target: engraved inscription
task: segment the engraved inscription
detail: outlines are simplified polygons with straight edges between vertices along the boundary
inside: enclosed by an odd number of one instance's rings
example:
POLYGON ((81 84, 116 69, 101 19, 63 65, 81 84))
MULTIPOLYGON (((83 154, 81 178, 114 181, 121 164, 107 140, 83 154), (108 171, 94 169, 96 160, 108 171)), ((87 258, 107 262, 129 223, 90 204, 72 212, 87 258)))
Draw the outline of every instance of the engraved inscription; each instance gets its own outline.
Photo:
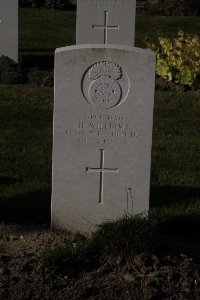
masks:
POLYGON ((92 25, 92 29, 95 29, 93 30, 97 29, 104 30, 104 44, 107 44, 108 42, 108 30, 117 30, 121 29, 119 27, 119 25, 113 25, 115 26, 108 25, 108 21, 109 13, 110 12, 106 11, 104 13, 104 25, 92 25))
POLYGON ((90 5, 91 7, 100 8, 102 7, 107 8, 120 8, 129 4, 132 0, 101 0, 81 0, 82 4, 85 5, 90 5))
POLYGON ((113 62, 106 61, 102 61, 94 64, 86 71, 83 77, 82 82, 82 89, 83 95, 89 104, 99 107, 103 109, 108 109, 113 108, 122 104, 127 97, 129 92, 130 86, 130 82, 128 76, 125 71, 123 71, 121 67, 117 64, 113 62))
POLYGON ((104 184, 104 173, 118 173, 119 169, 117 168, 114 169, 110 168, 105 168, 104 165, 104 154, 106 150, 104 149, 100 149, 101 154, 100 163, 100 168, 92 168, 86 167, 86 172, 91 172, 100 173, 100 180, 99 197, 99 204, 104 204, 103 200, 104 184))
POLYGON ((92 114, 84 114, 81 119, 77 120, 77 122, 74 127, 68 128, 64 131, 66 135, 70 141, 70 142, 86 144, 125 144, 132 143, 140 137, 140 133, 133 131, 123 115, 110 115, 112 114, 107 115, 101 114, 102 115, 92 114))

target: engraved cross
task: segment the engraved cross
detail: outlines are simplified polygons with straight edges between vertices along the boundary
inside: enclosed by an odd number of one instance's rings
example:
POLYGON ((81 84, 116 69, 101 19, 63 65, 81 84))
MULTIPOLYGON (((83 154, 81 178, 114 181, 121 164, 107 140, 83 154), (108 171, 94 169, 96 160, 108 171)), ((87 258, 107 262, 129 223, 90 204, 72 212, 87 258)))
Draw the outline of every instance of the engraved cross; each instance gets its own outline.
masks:
POLYGON ((104 31, 104 44, 107 44, 108 40, 108 32, 109 28, 111 30, 119 30, 119 25, 111 26, 108 25, 108 17, 109 13, 110 12, 106 11, 104 13, 104 25, 92 25, 92 28, 95 29, 103 29, 104 31))
POLYGON ((100 173, 100 182, 99 199, 99 204, 104 204, 103 199, 104 181, 104 173, 118 173, 119 169, 117 168, 113 169, 109 168, 105 168, 104 165, 104 155, 106 150, 104 149, 100 149, 101 154, 100 163, 100 168, 90 168, 86 167, 86 172, 91 172, 100 173))

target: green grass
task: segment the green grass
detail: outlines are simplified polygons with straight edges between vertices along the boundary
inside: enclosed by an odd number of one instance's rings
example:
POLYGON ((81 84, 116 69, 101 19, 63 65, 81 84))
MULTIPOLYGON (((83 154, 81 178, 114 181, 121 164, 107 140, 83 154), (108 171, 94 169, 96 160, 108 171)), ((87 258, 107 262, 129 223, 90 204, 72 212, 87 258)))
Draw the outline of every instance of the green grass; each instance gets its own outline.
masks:
MULTIPOLYGON (((20 9, 19 41, 20 53, 20 60, 25 65, 34 65, 47 68, 53 68, 53 56, 55 48, 71 45, 76 43, 75 30, 76 32, 76 13, 73 11, 65 11, 41 9, 20 9)), ((200 32, 200 23, 198 17, 158 17, 138 16, 136 20, 136 32, 135 45, 138 47, 145 47, 144 42, 145 37, 147 36, 155 42, 157 38, 157 32, 161 31, 167 34, 175 35, 179 29, 183 30, 188 33, 196 33, 200 32)))
POLYGON ((151 207, 161 216, 194 215, 200 212, 200 185, 199 181, 200 175, 200 141, 199 143, 200 129, 199 125, 200 117, 200 101, 198 93, 188 93, 176 94, 162 92, 156 94, 156 102, 154 114, 154 127, 152 159, 152 173, 151 182, 152 186, 151 201, 152 199, 151 207))
POLYGON ((158 34, 159 33, 175 36, 179 30, 182 30, 187 33, 192 34, 196 34, 200 32, 200 18, 198 17, 166 17, 154 16, 156 17, 148 16, 138 16, 136 20, 136 32, 135 45, 139 47, 145 47, 144 43, 144 39, 145 37, 149 37, 152 41, 157 42, 158 34))
POLYGON ((75 43, 75 12, 67 11, 52 10, 42 9, 20 9, 20 48, 22 51, 35 52, 44 52, 53 51, 57 47, 61 47, 75 43))
POLYGON ((74 235, 67 237, 66 232, 62 234, 66 237, 63 242, 58 242, 52 246, 52 244, 47 245, 43 250, 40 257, 40 261, 46 268, 50 268, 52 271, 56 272, 60 271, 65 273, 70 271, 75 273, 77 276, 77 271, 86 266, 92 260, 94 261, 93 257, 95 254, 95 249, 90 246, 89 240, 78 232, 74 235))
MULTIPOLYGON (((107 221, 98 226, 91 236, 86 238, 78 232, 74 235, 66 236, 63 242, 60 241, 53 245, 51 244, 47 245, 43 250, 40 257, 40 261, 45 267, 50 269, 55 272, 61 271, 65 274, 70 271, 72 273, 77 276, 78 272, 84 269, 85 270, 102 264, 103 260, 107 263, 113 261, 116 265, 116 261, 120 258, 121 262, 130 262, 134 255, 142 253, 145 253, 149 255, 161 253, 163 252, 163 241, 159 232, 158 224, 155 220, 150 218, 143 214, 139 215, 131 216, 125 216, 114 221, 107 221)), ((165 247, 165 253, 167 253, 167 249, 165 247)))
POLYGON ((100 255, 102 253, 109 255, 111 253, 116 255, 120 255, 130 256, 133 254, 142 253, 140 252, 152 253, 157 251, 157 247, 160 246, 159 236, 158 231, 157 222, 148 217, 144 215, 136 215, 134 216, 128 215, 114 221, 108 221, 103 223, 98 226, 96 232, 93 233, 91 241, 91 248, 96 249, 100 255))
POLYGON ((5 86, 1 85, 0 88, 0 130, 1 132, 0 143, 0 213, 2 222, 7 219, 13 221, 17 220, 23 222, 46 220, 50 217, 51 167, 52 129, 52 112, 53 94, 52 89, 46 88, 33 88, 30 86, 5 86))
MULTIPOLYGON (((53 88, 34 88, 28 85, 20 86, 6 86, 0 85, 0 127, 1 131, 0 140, 0 220, 18 222, 50 222, 51 168, 52 142, 53 94, 53 88)), ((193 229, 200 215, 200 144, 199 140, 200 132, 199 122, 200 118, 200 104, 199 95, 194 93, 182 93, 158 92, 156 96, 154 116, 154 126, 152 160, 151 192, 150 203, 152 214, 159 218, 172 222, 172 228, 185 223, 185 228, 190 224, 193 229)), ((25 66, 38 66, 42 68, 53 68, 54 52, 55 48, 75 44, 75 12, 39 9, 20 9, 20 59, 25 66)), ((175 35, 181 29, 188 33, 200 33, 200 23, 198 17, 156 17, 138 16, 136 22, 136 46, 144 47, 143 39, 147 36, 155 42, 157 38, 157 32, 161 31, 166 34, 175 35)))
MULTIPOLYGON (((35 88, 27 85, 13 86, 0 85, 0 92, 0 128, 1 132, 0 149, 0 220, 18 222, 49 222, 50 218, 51 170, 52 142, 53 88, 35 88)), ((163 220, 187 219, 186 227, 191 220, 200 217, 200 143, 199 139, 200 133, 200 103, 199 94, 190 92, 177 94, 169 92, 157 92, 155 99, 153 143, 152 160, 151 191, 150 205, 152 214, 163 220)))
POLYGON ((65 11, 41 9, 20 9, 19 22, 19 62, 26 67, 33 67, 37 66, 42 69, 53 69, 54 61, 54 53, 55 49, 61 47, 69 45, 75 44, 75 13, 70 11, 67 12, 65 11))

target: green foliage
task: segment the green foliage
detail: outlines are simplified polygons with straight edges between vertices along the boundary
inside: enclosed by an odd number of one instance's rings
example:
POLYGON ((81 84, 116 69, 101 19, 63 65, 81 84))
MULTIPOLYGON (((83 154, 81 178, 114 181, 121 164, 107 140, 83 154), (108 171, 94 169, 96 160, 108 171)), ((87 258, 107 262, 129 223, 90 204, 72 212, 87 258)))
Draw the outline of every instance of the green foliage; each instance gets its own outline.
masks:
POLYGON ((46 86, 50 87, 53 86, 54 81, 53 72, 48 71, 40 70, 37 68, 33 68, 29 71, 28 76, 28 82, 33 85, 40 86, 46 86))
POLYGON ((71 262, 72 259, 74 255, 74 249, 72 241, 68 240, 65 240, 67 241, 63 244, 57 244, 52 248, 49 246, 46 247, 41 256, 41 260, 43 263, 43 264, 48 266, 49 265, 54 266, 59 265, 63 263, 71 262))
POLYGON ((27 80, 31 85, 52 87, 54 82, 54 79, 53 72, 49 71, 40 70, 37 68, 31 68, 27 75, 24 69, 24 71, 21 70, 20 66, 16 62, 9 58, 5 56, 1 56, 3 57, 0 57, 0 84, 18 84, 27 83, 27 80))
POLYGON ((46 8, 57 9, 66 9, 67 3, 67 1, 65 0, 46 0, 45 2, 45 6, 46 8))
MULTIPOLYGON (((51 196, 52 149, 53 88, 43 87, 36 87, 29 85, 4 85, 0 84, 0 127, 1 131, 0 148, 0 220, 9 223, 28 223, 49 224, 50 218, 51 196)), ((167 219, 185 215, 184 224, 188 224, 188 219, 190 216, 192 232, 198 228, 193 222, 195 214, 200 221, 200 137, 200 101, 199 92, 176 93, 168 92, 156 92, 155 97, 154 120, 151 178, 151 194, 150 199, 151 211, 154 210, 156 216, 167 219)), ((176 229, 177 224, 172 228, 176 229)))
POLYGON ((45 0, 20 0, 19 3, 20 7, 24 8, 27 7, 38 8, 44 6, 45 2, 45 0))
MULTIPOLYGON (((143 1, 138 1, 137 6, 137 14, 146 13, 151 15, 174 16, 182 16, 195 15, 195 16, 200 14, 200 2, 197 0, 160 0, 156 3, 150 0, 145 2, 143 1)), ((76 1, 64 0, 19 0, 19 4, 21 8, 39 8, 44 7, 54 9, 59 9, 63 10, 70 9, 75 9, 75 5, 76 1)))
POLYGON ((74 8, 75 5, 72 5, 70 1, 71 0, 20 0, 20 7, 23 8, 39 8, 43 7, 53 9, 62 9, 60 10, 70 9, 74 8))
POLYGON ((24 83, 26 79, 25 75, 22 72, 18 64, 14 61, 8 57, 4 56, 1 56, 0 59, 0 84, 17 84, 24 83))
POLYGON ((185 14, 185 15, 190 16, 188 15, 199 16, 200 14, 200 1, 196 0, 184 0, 184 6, 186 7, 185 14))
POLYGON ((71 269, 80 269, 80 267, 92 265, 93 262, 102 257, 116 255, 120 255, 127 260, 132 255, 144 252, 148 254, 153 254, 153 252, 158 250, 159 241, 157 223, 144 215, 136 215, 134 216, 126 216, 117 220, 112 221, 108 221, 98 226, 97 230, 92 235, 90 239, 88 239, 79 233, 76 234, 73 239, 66 239, 65 241, 54 246, 47 246, 41 256, 41 262, 48 267, 55 269, 64 269, 62 270, 71 269))
POLYGON ((170 81, 180 84, 187 85, 191 86, 196 84, 198 77, 200 73, 200 40, 197 35, 193 35, 186 34, 181 31, 178 34, 177 38, 159 37, 159 41, 160 45, 158 46, 148 41, 146 43, 147 48, 149 48, 157 52, 157 66, 156 71, 158 75, 170 81))
POLYGON ((143 215, 136 215, 134 216, 125 216, 122 218, 115 221, 108 221, 98 226, 97 231, 93 234, 91 242, 91 246, 98 252, 105 254, 114 254, 127 255, 136 254, 142 252, 152 253, 156 250, 158 241, 158 234, 156 224, 153 220, 143 215))
MULTIPOLYGON (((53 66, 54 62, 53 60, 55 48, 61 47, 64 45, 72 45, 76 43, 75 35, 76 19, 76 15, 74 11, 51 10, 47 9, 20 9, 20 33, 19 37, 20 49, 20 59, 26 67, 27 65, 36 66, 44 65, 44 68, 48 68, 49 65, 53 66)), ((164 32, 167 34, 174 35, 177 33, 177 28, 191 34, 198 32, 200 32, 200 25, 199 18, 195 17, 187 17, 183 18, 171 17, 166 18, 160 17, 137 16, 136 21, 136 30, 135 45, 138 47, 145 48, 144 39, 146 35, 155 43, 158 37, 157 30, 164 32)))
POLYGON ((62 243, 58 243, 54 246, 53 247, 49 246, 46 247, 42 253, 40 259, 43 264, 51 268, 61 268, 63 269, 72 267, 73 269, 80 266, 85 263, 86 259, 87 239, 79 233, 77 233, 74 237, 73 239, 67 239, 62 243))
POLYGON ((149 12, 151 15, 155 15, 172 16, 181 16, 185 14, 185 10, 186 8, 185 4, 185 0, 161 0, 157 2, 159 3, 154 3, 149 5, 149 12))
POLYGON ((149 0, 149 4, 148 11, 150 15, 170 16, 182 16, 195 15, 199 15, 200 11, 200 2, 196 0, 160 0, 156 3, 152 3, 149 0))

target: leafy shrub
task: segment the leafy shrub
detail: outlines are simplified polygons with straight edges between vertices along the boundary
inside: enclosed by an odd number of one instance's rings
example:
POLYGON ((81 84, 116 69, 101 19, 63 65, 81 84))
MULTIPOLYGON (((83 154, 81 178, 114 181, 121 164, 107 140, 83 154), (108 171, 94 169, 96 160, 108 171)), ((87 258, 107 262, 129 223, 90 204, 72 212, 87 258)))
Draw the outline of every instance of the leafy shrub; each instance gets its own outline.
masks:
POLYGON ((109 221, 102 224, 98 226, 98 230, 95 232, 93 234, 90 246, 98 252, 109 255, 115 254, 126 255, 139 254, 137 253, 144 252, 151 253, 155 251, 157 247, 158 243, 158 237, 156 223, 149 218, 143 215, 136 215, 134 216, 126 216, 115 221, 109 221))
POLYGON ((28 82, 33 85, 40 86, 53 86, 54 81, 53 72, 40 70, 37 68, 33 68, 29 71, 28 76, 28 82))
POLYGON ((18 84, 23 83, 26 81, 26 77, 24 73, 22 71, 17 63, 8 57, 4 56, 1 56, 0 59, 0 83, 3 84, 18 84))
POLYGON ((20 65, 8 57, 4 56, 0 56, 0 84, 20 84, 27 83, 27 82, 33 85, 40 86, 45 86, 52 87, 54 83, 54 76, 52 71, 48 71, 40 70, 37 68, 31 68, 27 75, 27 71, 21 69, 20 65))
POLYGON ((186 6, 186 11, 185 15, 190 15, 199 16, 200 14, 200 1, 194 0, 185 0, 186 6))
POLYGON ((20 0, 20 7, 24 8, 26 7, 37 8, 44 7, 52 9, 64 9, 62 10, 69 9, 74 9, 75 5, 75 2, 71 0, 20 0))
POLYGON ((66 3, 66 1, 62 0, 46 0, 45 2, 45 6, 46 8, 59 9, 65 9, 66 3))
POLYGON ((146 46, 151 49, 157 52, 157 66, 156 71, 158 75, 170 81, 180 84, 187 85, 191 86, 197 84, 197 80, 200 73, 200 41, 198 36, 192 36, 179 31, 177 38, 159 37, 159 46, 155 45, 148 40, 146 40, 146 46))
POLYGON ((86 238, 79 233, 77 233, 74 237, 74 239, 66 239, 64 243, 57 243, 55 246, 51 247, 50 245, 45 248, 41 255, 40 259, 43 264, 44 265, 51 268, 56 269, 63 269, 70 268, 74 269, 79 267, 85 263, 86 261, 86 256, 87 244, 88 242, 86 238))
POLYGON ((154 15, 172 16, 176 16, 195 15, 199 15, 200 11, 200 2, 196 0, 159 0, 158 3, 151 3, 151 1, 149 1, 149 14, 154 15))
POLYGON ((68 240, 64 243, 66 244, 57 244, 52 248, 49 246, 46 247, 41 256, 41 260, 44 264, 45 265, 49 265, 54 266, 69 262, 71 261, 74 253, 73 243, 69 240, 68 240))
POLYGON ((74 9, 75 7, 75 5, 74 1, 66 0, 46 0, 45 3, 45 7, 47 8, 56 9, 60 9, 64 10, 69 9, 74 9))
POLYGON ((45 0, 20 0, 19 3, 20 7, 25 8, 29 7, 36 8, 43 7, 45 3, 45 0))
POLYGON ((152 15, 156 15, 175 16, 181 16, 185 14, 185 1, 183 0, 161 0, 157 3, 150 4, 149 9, 149 13, 152 15))
POLYGON ((106 257, 119 255, 126 260, 130 258, 132 255, 144 253, 152 254, 158 251, 159 247, 162 246, 158 228, 157 223, 149 217, 142 215, 136 215, 132 216, 127 216, 113 221, 109 221, 97 226, 97 230, 92 235, 90 239, 88 239, 84 236, 78 233, 73 238, 67 239, 63 242, 52 246, 50 245, 45 248, 40 258, 42 264, 53 270, 57 270, 66 272, 67 269, 75 272, 83 268, 91 267, 95 264, 97 264, 106 257))

